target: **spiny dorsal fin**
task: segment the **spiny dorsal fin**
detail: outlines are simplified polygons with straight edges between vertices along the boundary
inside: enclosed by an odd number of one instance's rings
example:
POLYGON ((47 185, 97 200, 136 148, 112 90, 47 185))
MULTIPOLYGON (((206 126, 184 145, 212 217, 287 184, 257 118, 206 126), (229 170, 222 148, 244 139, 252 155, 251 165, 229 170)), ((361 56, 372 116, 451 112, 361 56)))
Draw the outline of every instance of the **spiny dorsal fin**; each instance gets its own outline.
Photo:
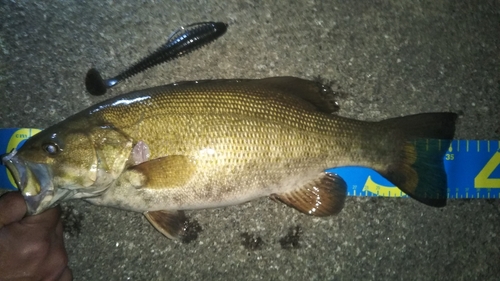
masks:
POLYGON ((286 193, 278 194, 272 194, 270 199, 280 201, 292 207, 305 214, 316 216, 327 216, 339 213, 343 208, 347 192, 347 186, 344 180, 340 177, 334 174, 328 173, 322 173, 318 178, 308 183, 304 186, 295 190, 286 193))
POLYGON ((297 102, 310 109, 320 111, 329 114, 338 111, 338 106, 325 98, 328 96, 334 96, 333 92, 330 87, 324 85, 317 81, 308 80, 289 76, 282 77, 274 77, 258 79, 231 79, 211 80, 189 81, 183 81, 163 87, 198 87, 201 85, 208 87, 219 87, 223 86, 223 89, 229 89, 232 87, 244 87, 245 90, 259 90, 285 96, 293 96, 297 102))
POLYGON ((325 98, 325 96, 333 96, 331 88, 318 82, 289 76, 285 76, 283 77, 277 77, 265 78, 257 80, 248 80, 254 83, 258 83, 262 86, 272 88, 276 91, 288 95, 294 96, 309 103, 318 110, 329 114, 338 111, 338 107, 329 102, 325 98))

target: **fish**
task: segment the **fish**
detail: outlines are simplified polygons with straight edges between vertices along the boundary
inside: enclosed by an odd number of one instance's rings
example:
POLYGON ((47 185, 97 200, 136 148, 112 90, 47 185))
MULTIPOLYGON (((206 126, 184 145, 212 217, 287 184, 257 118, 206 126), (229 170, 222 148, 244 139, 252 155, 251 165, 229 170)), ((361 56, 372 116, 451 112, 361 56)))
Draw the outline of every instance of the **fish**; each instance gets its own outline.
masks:
POLYGON ((244 203, 260 197, 268 197, 308 215, 320 217, 338 214, 345 205, 347 183, 338 175, 324 171, 328 168, 350 166, 370 167, 390 181, 411 197, 429 206, 440 207, 446 205, 447 176, 444 169, 443 158, 454 136, 457 114, 450 112, 432 112, 393 118, 375 122, 352 119, 332 114, 332 107, 322 98, 332 90, 318 82, 294 77, 272 77, 259 79, 235 79, 180 82, 132 92, 114 97, 90 107, 44 130, 27 140, 21 148, 2 157, 2 161, 11 173, 27 204, 29 215, 37 214, 66 200, 82 199, 96 205, 106 206, 143 213, 155 228, 168 238, 179 238, 183 236, 185 218, 184 211, 228 206, 244 203))

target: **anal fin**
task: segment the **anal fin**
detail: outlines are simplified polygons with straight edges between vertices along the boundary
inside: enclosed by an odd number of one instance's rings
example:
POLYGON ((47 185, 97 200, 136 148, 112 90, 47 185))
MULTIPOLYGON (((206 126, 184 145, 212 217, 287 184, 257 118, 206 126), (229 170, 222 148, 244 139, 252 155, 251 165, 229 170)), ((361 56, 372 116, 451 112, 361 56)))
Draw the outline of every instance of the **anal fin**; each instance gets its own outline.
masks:
POLYGON ((322 173, 318 178, 295 190, 286 193, 278 194, 271 194, 271 199, 282 202, 292 207, 305 214, 316 216, 327 216, 339 213, 343 208, 347 192, 347 186, 345 181, 337 175, 329 173, 322 173))
POLYGON ((161 210, 159 211, 153 211, 145 212, 144 214, 147 220, 161 233, 167 237, 171 239, 182 239, 185 232, 187 219, 183 211, 167 211, 161 210))

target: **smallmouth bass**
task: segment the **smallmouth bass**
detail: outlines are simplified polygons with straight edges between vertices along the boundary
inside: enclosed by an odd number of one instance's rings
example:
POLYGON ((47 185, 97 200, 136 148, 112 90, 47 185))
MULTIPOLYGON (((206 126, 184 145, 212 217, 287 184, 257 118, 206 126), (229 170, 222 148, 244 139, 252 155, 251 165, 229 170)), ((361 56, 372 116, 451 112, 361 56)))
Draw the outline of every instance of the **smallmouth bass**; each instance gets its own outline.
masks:
POLYGON ((374 122, 360 121, 330 114, 330 109, 321 98, 321 92, 328 90, 317 82, 291 77, 275 77, 255 80, 219 80, 183 82, 133 92, 112 98, 80 112, 30 138, 19 150, 4 156, 2 160, 14 177, 26 200, 29 214, 36 214, 65 200, 81 198, 94 204, 114 207, 144 213, 146 217, 161 233, 171 238, 182 236, 183 210, 212 208, 238 204, 265 196, 284 203, 306 214, 317 216, 335 215, 343 208, 346 195, 346 183, 337 175, 323 172, 328 168, 343 166, 362 166, 374 169, 410 196, 427 205, 439 207, 446 204, 446 176, 443 164, 443 157, 454 134, 457 115, 453 113, 426 113, 374 122), (422 143, 423 139, 434 139, 438 141, 422 143))

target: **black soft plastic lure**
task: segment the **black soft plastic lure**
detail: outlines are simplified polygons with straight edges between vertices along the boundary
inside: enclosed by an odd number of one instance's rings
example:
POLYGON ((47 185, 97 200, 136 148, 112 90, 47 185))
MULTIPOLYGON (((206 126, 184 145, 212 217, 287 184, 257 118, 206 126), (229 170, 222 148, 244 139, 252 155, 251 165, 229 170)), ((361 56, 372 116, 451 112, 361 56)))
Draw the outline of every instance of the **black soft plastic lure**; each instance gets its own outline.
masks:
POLYGON ((170 35, 166 43, 160 47, 155 51, 116 76, 108 79, 103 79, 97 69, 93 68, 88 71, 85 80, 85 85, 88 92, 93 95, 101 95, 105 94, 107 90, 124 80, 152 67, 171 60, 178 58, 199 48, 215 40, 224 34, 227 29, 227 25, 222 22, 201 22, 180 28, 170 35))

